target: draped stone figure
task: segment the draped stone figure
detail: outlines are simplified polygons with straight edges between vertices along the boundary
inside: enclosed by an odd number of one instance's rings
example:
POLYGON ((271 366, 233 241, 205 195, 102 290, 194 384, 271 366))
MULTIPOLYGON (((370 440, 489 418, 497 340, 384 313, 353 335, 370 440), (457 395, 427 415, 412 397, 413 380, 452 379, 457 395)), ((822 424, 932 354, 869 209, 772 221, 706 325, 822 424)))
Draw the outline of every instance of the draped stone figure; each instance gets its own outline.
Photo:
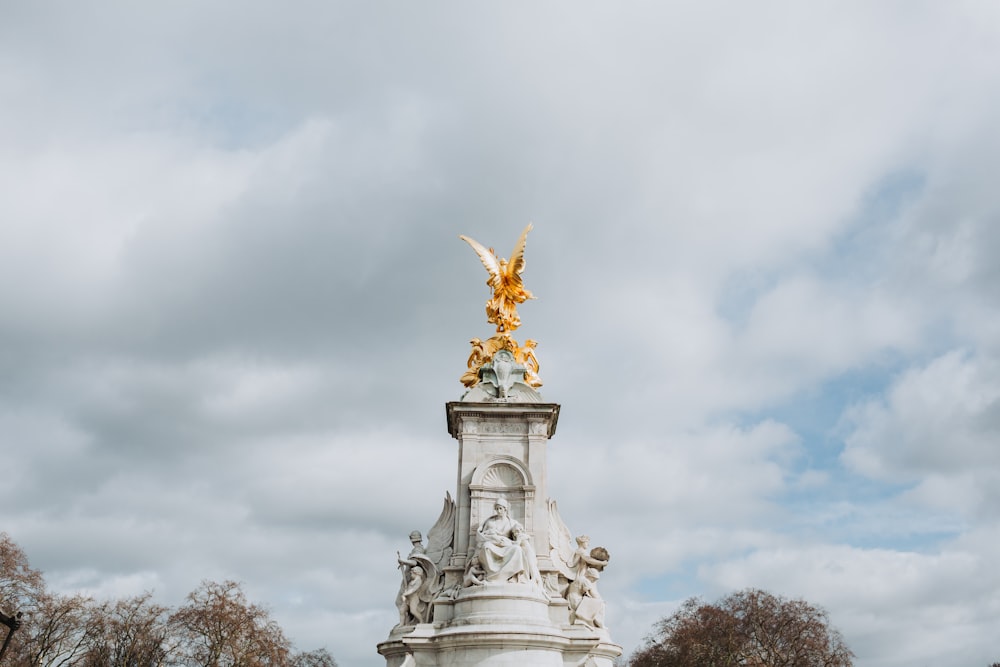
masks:
POLYGON ((541 578, 538 568, 536 555, 529 536, 521 524, 509 516, 509 502, 500 497, 494 504, 494 514, 483 522, 477 533, 477 543, 475 557, 469 565, 469 570, 477 569, 482 572, 481 579, 486 582, 534 583, 541 586, 541 578))

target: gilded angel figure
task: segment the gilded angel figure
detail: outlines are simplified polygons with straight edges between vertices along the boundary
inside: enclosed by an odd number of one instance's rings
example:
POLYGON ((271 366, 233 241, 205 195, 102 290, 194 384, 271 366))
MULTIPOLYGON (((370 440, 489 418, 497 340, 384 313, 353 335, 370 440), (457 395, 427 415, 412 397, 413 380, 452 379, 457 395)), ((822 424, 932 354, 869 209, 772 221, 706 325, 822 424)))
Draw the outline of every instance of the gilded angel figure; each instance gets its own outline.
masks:
POLYGON ((497 332, 511 332, 520 326, 521 322, 516 309, 517 305, 535 297, 524 286, 520 276, 525 266, 524 253, 527 234, 534 227, 529 223, 522 233, 509 260, 497 257, 493 248, 487 248, 467 236, 460 235, 461 239, 467 242, 476 252, 489 274, 487 284, 493 291, 492 297, 487 301, 486 310, 489 322, 497 325, 497 332))

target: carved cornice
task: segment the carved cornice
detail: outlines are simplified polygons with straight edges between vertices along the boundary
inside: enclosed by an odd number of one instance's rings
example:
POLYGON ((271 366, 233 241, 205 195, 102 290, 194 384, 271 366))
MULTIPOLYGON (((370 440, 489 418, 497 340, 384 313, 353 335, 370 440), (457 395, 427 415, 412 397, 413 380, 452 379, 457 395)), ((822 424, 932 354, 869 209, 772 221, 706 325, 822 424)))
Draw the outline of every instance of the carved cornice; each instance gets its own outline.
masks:
MULTIPOLYGON (((496 430, 503 432, 519 431, 519 434, 540 435, 550 438, 555 434, 560 408, 559 404, 547 403, 470 403, 457 401, 446 403, 446 412, 449 434, 458 440, 465 431, 462 427, 463 422, 469 421, 477 423, 483 422, 492 423, 524 424, 523 430, 512 428, 508 430, 502 427, 496 430)), ((489 430, 495 432, 494 428, 489 430)))

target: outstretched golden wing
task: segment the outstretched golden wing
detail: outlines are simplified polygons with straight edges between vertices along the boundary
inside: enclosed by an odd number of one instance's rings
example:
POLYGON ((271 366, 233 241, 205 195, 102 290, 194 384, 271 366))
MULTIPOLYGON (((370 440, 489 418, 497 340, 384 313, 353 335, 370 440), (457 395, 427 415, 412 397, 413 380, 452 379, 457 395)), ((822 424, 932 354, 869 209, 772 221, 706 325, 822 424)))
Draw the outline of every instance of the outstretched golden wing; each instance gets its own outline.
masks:
POLYGON ((524 289, 520 274, 522 273, 525 267, 525 262, 524 255, 527 235, 534 228, 530 222, 523 231, 507 263, 504 279, 504 283, 510 292, 519 296, 518 301, 522 301, 526 298, 534 298, 532 294, 524 289))
POLYGON ((474 249, 490 276, 489 284, 495 288, 500 286, 503 282, 503 278, 498 259, 492 251, 469 237, 460 234, 459 238, 465 241, 474 249))

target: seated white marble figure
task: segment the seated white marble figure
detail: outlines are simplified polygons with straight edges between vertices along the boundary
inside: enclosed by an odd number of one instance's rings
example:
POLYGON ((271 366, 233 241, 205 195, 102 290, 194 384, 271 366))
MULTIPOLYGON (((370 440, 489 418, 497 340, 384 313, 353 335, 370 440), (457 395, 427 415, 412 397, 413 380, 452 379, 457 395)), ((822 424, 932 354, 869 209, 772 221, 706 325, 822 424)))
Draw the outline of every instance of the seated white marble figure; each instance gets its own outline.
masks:
POLYGON ((482 579, 488 582, 536 583, 541 586, 541 577, 538 569, 536 555, 529 536, 519 522, 509 517, 509 503, 501 497, 494 504, 494 514, 483 522, 478 531, 476 555, 479 567, 482 571, 482 579))

